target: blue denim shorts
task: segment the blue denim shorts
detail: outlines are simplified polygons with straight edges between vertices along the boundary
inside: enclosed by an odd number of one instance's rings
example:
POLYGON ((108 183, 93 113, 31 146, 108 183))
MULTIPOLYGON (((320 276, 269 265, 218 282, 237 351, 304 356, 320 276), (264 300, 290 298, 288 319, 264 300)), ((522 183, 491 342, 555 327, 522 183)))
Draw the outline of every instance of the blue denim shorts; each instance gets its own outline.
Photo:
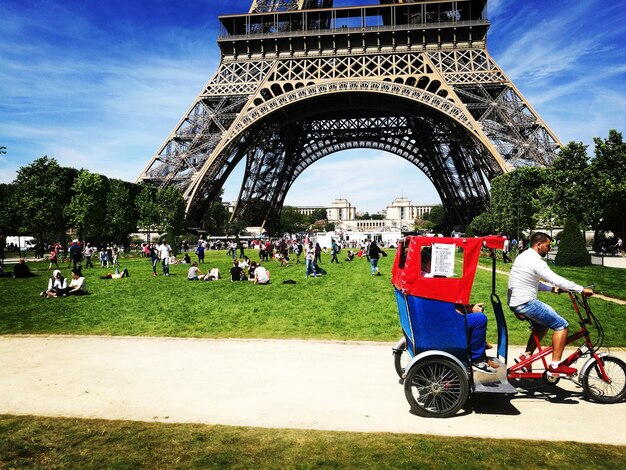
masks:
POLYGON ((515 313, 523 315, 532 321, 533 327, 540 329, 550 328, 556 331, 562 330, 568 327, 568 322, 564 319, 550 306, 536 299, 510 309, 515 313))

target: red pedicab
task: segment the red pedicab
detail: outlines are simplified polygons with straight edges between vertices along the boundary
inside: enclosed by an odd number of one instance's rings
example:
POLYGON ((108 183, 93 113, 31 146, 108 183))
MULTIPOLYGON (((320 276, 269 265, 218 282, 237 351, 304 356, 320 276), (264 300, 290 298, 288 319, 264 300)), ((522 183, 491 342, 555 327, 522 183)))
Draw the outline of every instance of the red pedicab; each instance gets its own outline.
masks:
MULTIPOLYGON (((556 384, 560 378, 548 374, 546 358, 552 351, 552 347, 542 348, 537 338, 538 349, 534 355, 507 370, 508 332, 501 301, 496 293, 496 259, 492 257, 492 280, 491 299, 498 337, 495 360, 499 365, 496 374, 487 374, 471 369, 468 321, 466 315, 460 314, 455 305, 468 304, 482 246, 490 250, 503 249, 504 237, 462 238, 424 237, 407 237, 399 243, 392 273, 401 324, 404 335, 393 350, 395 367, 404 384, 406 398, 416 415, 431 417, 448 417, 454 415, 465 403, 470 393, 489 393, 514 394, 518 392, 508 380, 542 379, 549 384, 556 384), (433 261, 431 272, 422 272, 422 253, 427 249, 433 261)), ((626 396, 626 364, 619 359, 598 351, 603 342, 602 327, 591 311, 587 298, 569 292, 575 310, 578 315, 581 329, 568 337, 568 344, 584 338, 584 343, 565 360, 568 365, 585 356, 590 357, 580 371, 578 385, 582 386, 587 397, 602 403, 611 403, 623 400, 626 396), (585 325, 595 325, 599 338, 593 342, 585 325)))

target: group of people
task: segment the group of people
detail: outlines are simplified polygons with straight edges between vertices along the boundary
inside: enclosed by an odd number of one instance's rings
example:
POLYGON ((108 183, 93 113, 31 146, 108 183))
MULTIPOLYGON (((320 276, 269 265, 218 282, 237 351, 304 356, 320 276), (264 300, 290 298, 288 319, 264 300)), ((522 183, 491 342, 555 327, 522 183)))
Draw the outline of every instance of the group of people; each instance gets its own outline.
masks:
POLYGON ((246 280, 262 285, 269 284, 270 280, 270 272, 263 266, 259 263, 258 265, 255 261, 250 261, 246 256, 241 260, 237 259, 233 260, 233 265, 230 270, 230 274, 231 282, 237 282, 246 280))
POLYGON ((68 260, 68 268, 82 268, 80 269, 94 268, 92 258, 97 254, 97 259, 100 263, 100 268, 107 268, 119 266, 118 258, 120 249, 115 243, 102 244, 99 250, 89 242, 83 245, 79 240, 74 239, 69 246, 67 252, 60 243, 54 243, 50 245, 49 252, 49 263, 48 270, 56 269, 60 269, 59 261, 68 260), (81 264, 84 260, 84 266, 81 264))
POLYGON ((61 273, 60 269, 55 269, 53 272, 51 277, 48 282, 48 288, 40 293, 40 297, 49 298, 72 296, 87 295, 86 282, 83 276, 80 268, 75 268, 71 270, 71 278, 69 282, 61 273))

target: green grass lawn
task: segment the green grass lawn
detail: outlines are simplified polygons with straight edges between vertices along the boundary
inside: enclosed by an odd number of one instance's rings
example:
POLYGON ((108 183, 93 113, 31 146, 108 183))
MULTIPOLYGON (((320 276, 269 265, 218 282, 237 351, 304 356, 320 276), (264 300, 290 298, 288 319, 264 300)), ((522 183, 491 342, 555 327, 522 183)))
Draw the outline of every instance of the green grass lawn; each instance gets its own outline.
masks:
POLYGON ((457 469, 519 468, 530 469, 562 469, 588 467, 607 469, 623 468, 626 455, 625 447, 564 442, 551 442, 427 436, 385 433, 355 433, 176 424, 0 416, 0 468, 109 468, 113 469, 164 468, 305 469, 315 468, 378 469, 457 469))
MULTIPOLYGON (((91 296, 53 299, 42 299, 37 294, 46 287, 49 274, 46 263, 30 263, 31 270, 41 276, 28 279, 0 279, 4 302, 0 307, 0 334, 56 334, 158 336, 223 338, 288 338, 387 341, 396 341, 401 335, 390 276, 394 253, 390 250, 389 257, 380 260, 382 277, 371 277, 368 262, 364 259, 330 265, 330 255, 323 256, 322 266, 329 272, 325 277, 304 279, 304 264, 281 267, 275 261, 266 264, 271 273, 272 283, 264 287, 247 282, 232 283, 227 279, 211 282, 191 282, 186 279, 188 265, 171 265, 171 276, 152 277, 150 262, 143 258, 129 258, 121 261, 121 267, 127 267, 131 277, 117 280, 103 280, 99 277, 110 270, 97 268, 84 270, 91 296), (294 285, 281 284, 286 279, 296 280, 294 285)), ((626 307, 594 299, 594 310, 605 326, 608 345, 626 346, 626 307)), ((605 293, 611 294, 613 284, 617 295, 626 283, 626 270, 598 267, 576 269, 567 275, 585 284, 596 281, 606 283, 605 293)), ((472 299, 476 302, 488 302, 491 285, 490 273, 478 269, 472 299)), ((217 266, 226 276, 231 262, 224 251, 209 251, 202 270, 217 266)), ((567 296, 541 294, 572 323, 574 318, 567 296)), ((512 344, 525 344, 527 337, 526 324, 508 316, 512 344)), ((507 276, 497 275, 499 296, 505 301, 507 276)), ((490 321, 489 339, 495 342, 495 321, 490 321)), ((509 267, 498 261, 498 269, 509 267)))

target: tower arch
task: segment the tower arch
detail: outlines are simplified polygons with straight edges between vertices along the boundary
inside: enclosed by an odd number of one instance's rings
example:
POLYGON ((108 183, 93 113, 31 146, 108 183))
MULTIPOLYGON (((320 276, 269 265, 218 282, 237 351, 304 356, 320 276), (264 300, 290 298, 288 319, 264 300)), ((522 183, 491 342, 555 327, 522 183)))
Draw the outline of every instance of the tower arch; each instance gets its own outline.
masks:
POLYGON ((218 41, 222 59, 216 72, 137 179, 161 186, 175 185, 184 193, 189 223, 200 223, 207 206, 218 195, 228 176, 239 162, 246 159, 245 175, 233 217, 254 225, 274 226, 287 191, 302 169, 334 148, 382 147, 410 160, 429 175, 454 221, 461 222, 487 203, 487 181, 520 165, 550 165, 561 143, 491 57, 485 43, 490 24, 486 14, 487 0, 424 1, 402 2, 381 0, 379 5, 332 8, 332 0, 286 0, 266 2, 254 0, 249 13, 220 17, 221 32, 218 41), (325 141, 330 150, 318 149, 325 141))

